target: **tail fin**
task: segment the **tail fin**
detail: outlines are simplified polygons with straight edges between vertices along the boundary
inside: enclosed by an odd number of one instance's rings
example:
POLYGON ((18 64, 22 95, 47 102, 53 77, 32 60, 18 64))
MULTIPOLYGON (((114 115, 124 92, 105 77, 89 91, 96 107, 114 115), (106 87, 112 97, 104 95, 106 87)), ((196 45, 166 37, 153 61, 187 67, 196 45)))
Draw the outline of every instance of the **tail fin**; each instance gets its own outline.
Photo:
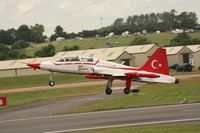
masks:
POLYGON ((169 75, 168 61, 167 60, 166 50, 161 48, 158 48, 149 59, 140 69, 143 70, 151 72, 158 73, 162 74, 169 75))

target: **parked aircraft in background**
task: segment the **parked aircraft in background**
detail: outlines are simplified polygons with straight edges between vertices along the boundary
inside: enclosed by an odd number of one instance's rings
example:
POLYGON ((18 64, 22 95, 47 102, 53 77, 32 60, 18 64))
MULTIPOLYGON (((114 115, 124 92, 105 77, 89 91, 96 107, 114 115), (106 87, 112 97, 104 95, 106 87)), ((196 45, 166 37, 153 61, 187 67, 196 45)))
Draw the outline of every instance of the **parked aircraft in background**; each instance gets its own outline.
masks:
MULTIPOLYGON (((169 74, 168 62, 167 61, 166 50, 161 48, 158 48, 155 52, 142 67, 137 68, 123 65, 124 64, 119 64, 112 62, 107 61, 96 58, 81 56, 74 56, 62 57, 53 61, 50 61, 33 64, 26 64, 29 66, 35 69, 39 69, 46 70, 51 72, 72 73, 79 74, 83 74, 86 78, 97 79, 104 79, 108 80, 105 91, 109 96, 112 92, 112 86, 113 80, 117 79, 121 79, 126 81, 125 84, 124 94, 129 94, 130 93, 131 85, 132 81, 152 82, 163 83, 177 83, 180 81, 179 80, 169 74)), ((49 83, 50 87, 55 85, 54 79, 53 81, 52 76, 51 74, 49 83)))

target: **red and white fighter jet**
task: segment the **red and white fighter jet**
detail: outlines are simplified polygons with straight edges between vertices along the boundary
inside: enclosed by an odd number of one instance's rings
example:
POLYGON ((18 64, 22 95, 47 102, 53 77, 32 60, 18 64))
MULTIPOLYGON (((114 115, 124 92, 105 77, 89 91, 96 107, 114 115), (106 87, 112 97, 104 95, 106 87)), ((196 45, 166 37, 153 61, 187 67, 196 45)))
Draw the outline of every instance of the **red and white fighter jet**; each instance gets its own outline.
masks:
MULTIPOLYGON (((120 64, 103 60, 96 58, 81 56, 72 56, 62 57, 53 61, 50 61, 32 64, 26 64, 29 66, 35 69, 39 69, 46 70, 51 72, 70 73, 81 74, 85 76, 86 78, 97 79, 106 79, 108 80, 105 91, 109 96, 112 92, 112 84, 113 80, 117 79, 121 79, 126 81, 125 86, 124 93, 129 95, 132 81, 150 82, 165 83, 177 83, 180 81, 179 80, 169 74, 168 62, 167 61, 166 50, 161 48, 158 48, 148 60, 144 65, 138 68, 127 66, 120 64)), ((49 85, 54 87, 55 83, 52 78, 52 74, 51 73, 49 84, 49 85)))

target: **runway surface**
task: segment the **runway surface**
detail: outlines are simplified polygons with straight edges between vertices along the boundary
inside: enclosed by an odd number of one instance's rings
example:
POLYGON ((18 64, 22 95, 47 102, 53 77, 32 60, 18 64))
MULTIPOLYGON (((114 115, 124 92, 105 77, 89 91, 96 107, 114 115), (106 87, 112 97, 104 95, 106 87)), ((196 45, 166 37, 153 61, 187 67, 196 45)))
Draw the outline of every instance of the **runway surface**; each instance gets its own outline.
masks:
POLYGON ((59 133, 73 131, 92 129, 104 128, 115 127, 119 127, 135 125, 154 124, 163 123, 186 122, 190 122, 200 124, 200 103, 195 103, 193 104, 172 105, 164 106, 146 107, 142 108, 128 109, 105 111, 96 112, 84 113, 65 115, 61 115, 45 117, 37 117, 21 119, 15 119, 0 121, 0 132, 3 133, 59 133))
POLYGON ((71 110, 80 108, 88 105, 93 104, 102 100, 107 100, 123 95, 123 90, 117 90, 113 91, 113 94, 108 96, 108 95, 105 94, 103 89, 102 88, 102 92, 93 95, 75 96, 66 97, 60 98, 56 98, 52 99, 42 100, 27 104, 14 107, 6 109, 0 110, 0 121, 4 120, 13 119, 25 118, 34 117, 42 117, 61 114, 66 114, 66 112, 71 110))

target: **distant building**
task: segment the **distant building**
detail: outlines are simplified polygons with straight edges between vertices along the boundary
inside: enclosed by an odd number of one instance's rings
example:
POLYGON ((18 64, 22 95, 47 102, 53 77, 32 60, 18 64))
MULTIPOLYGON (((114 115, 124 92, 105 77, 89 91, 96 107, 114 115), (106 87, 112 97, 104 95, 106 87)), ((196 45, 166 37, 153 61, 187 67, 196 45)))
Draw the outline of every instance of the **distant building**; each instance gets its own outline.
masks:
POLYGON ((160 35, 160 31, 158 29, 155 33, 156 35, 160 35))
POLYGON ((173 32, 171 33, 183 33, 185 31, 182 29, 176 29, 171 31, 173 32))
POLYGON ((114 37, 114 32, 112 32, 108 34, 108 37, 114 37))
POLYGON ((65 40, 65 38, 63 37, 57 37, 56 40, 57 42, 61 42, 65 40))
POLYGON ((51 39, 47 38, 45 40, 46 43, 50 42, 50 40, 51 39))
POLYGON ((83 40, 83 38, 81 37, 75 37, 75 40, 83 40))
POLYGON ((126 31, 122 33, 122 37, 129 37, 130 35, 129 31, 126 31))

